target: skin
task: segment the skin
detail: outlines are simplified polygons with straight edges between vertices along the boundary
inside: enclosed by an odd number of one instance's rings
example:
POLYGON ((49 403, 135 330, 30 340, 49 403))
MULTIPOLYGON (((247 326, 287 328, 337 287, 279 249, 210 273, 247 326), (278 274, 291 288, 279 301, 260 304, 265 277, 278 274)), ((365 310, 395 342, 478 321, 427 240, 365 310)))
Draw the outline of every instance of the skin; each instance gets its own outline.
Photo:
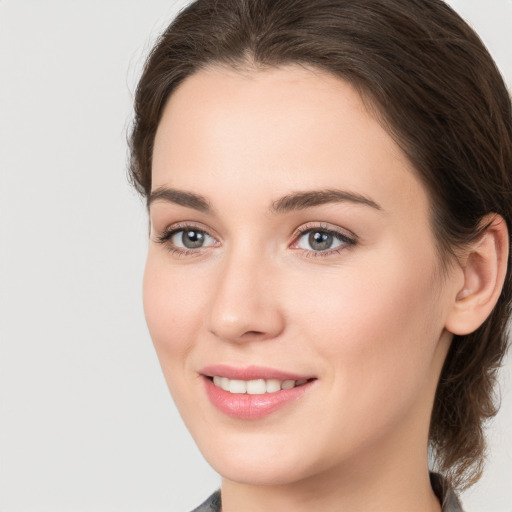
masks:
POLYGON ((175 189, 199 195, 209 203, 210 210, 178 204, 161 195, 150 204, 151 233, 144 283, 144 305, 148 326, 169 387, 184 420, 207 461, 222 475, 223 511, 434 511, 441 510, 428 481, 427 456, 428 428, 436 385, 452 336, 447 327, 454 319, 454 307, 465 282, 464 270, 455 264, 443 275, 429 219, 429 197, 406 156, 364 106, 359 94, 347 83, 318 70, 289 66, 275 69, 236 71, 218 67, 200 71, 181 84, 167 103, 156 136, 153 159, 153 190, 175 189), (298 400, 259 420, 230 418, 216 409, 207 398, 200 372, 203 366, 222 363, 237 367, 258 365, 317 377, 310 389, 298 400), (273 212, 271 206, 278 199, 296 192, 337 189, 357 194, 374 202, 375 206, 349 201, 337 201, 289 211, 273 212), (341 243, 334 252, 314 251, 297 228, 336 230, 355 239, 355 243, 341 243), (180 253, 180 233, 164 243, 158 240, 170 231, 190 225, 208 234, 204 247, 180 253))

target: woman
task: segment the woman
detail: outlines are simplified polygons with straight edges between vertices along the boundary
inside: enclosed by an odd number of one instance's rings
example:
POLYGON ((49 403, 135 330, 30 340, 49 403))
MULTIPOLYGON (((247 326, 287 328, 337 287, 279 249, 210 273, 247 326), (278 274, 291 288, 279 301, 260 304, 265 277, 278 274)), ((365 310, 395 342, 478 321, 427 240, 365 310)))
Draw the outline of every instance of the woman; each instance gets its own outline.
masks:
POLYGON ((147 200, 152 228, 143 290, 146 318, 168 385, 184 420, 207 461, 223 476, 222 489, 196 510, 451 511, 462 510, 452 489, 470 486, 481 475, 485 444, 481 425, 497 411, 493 399, 494 378, 506 349, 505 327, 511 304, 510 231, 512 220, 512 119, 510 99, 495 65, 476 34, 440 0, 199 0, 183 11, 159 39, 148 60, 137 90, 131 145, 131 171, 134 183, 147 200), (427 462, 430 447, 434 469, 442 474, 429 473, 427 462))

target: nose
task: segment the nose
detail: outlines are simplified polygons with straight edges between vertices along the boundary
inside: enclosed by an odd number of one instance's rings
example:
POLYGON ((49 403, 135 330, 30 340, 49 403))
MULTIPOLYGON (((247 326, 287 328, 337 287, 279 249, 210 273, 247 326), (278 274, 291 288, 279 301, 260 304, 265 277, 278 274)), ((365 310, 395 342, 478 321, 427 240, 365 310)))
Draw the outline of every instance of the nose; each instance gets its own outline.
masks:
POLYGON ((285 323, 284 315, 279 306, 277 288, 276 272, 257 255, 239 256, 233 254, 224 261, 213 290, 209 321, 209 329, 212 334, 225 341, 239 343, 251 341, 272 339, 280 335, 284 329, 285 323))

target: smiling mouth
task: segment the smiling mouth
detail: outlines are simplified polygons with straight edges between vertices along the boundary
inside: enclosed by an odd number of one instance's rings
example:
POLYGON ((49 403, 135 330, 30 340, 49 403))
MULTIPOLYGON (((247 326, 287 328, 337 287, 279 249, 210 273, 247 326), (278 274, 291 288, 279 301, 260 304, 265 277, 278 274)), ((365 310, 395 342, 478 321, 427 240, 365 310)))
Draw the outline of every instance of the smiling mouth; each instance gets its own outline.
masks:
POLYGON ((261 419, 277 411, 295 403, 311 390, 318 379, 316 376, 296 374, 275 369, 255 366, 239 368, 228 365, 214 365, 203 368, 200 372, 203 378, 206 394, 212 404, 221 412, 231 417, 244 420, 256 420, 261 419))
POLYGON ((232 394, 239 394, 260 395, 276 393, 282 390, 289 390, 303 385, 314 379, 309 379, 293 380, 289 379, 285 380, 271 379, 256 379, 252 380, 230 379, 226 377, 217 376, 209 377, 209 378, 215 385, 223 390, 232 394))

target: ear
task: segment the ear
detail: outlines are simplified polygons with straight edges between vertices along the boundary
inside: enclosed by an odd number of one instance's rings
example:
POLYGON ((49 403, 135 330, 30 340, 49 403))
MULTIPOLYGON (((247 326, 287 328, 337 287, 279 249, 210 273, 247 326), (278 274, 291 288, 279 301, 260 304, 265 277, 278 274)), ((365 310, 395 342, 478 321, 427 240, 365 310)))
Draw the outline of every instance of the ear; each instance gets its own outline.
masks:
POLYGON ((463 284, 458 290, 454 301, 448 315, 445 327, 450 332, 456 335, 467 335, 479 328, 491 313, 500 295, 506 274, 509 250, 509 239, 506 223, 500 215, 490 214, 483 218, 481 226, 489 225, 479 238, 472 242, 458 261, 463 273, 463 284))

